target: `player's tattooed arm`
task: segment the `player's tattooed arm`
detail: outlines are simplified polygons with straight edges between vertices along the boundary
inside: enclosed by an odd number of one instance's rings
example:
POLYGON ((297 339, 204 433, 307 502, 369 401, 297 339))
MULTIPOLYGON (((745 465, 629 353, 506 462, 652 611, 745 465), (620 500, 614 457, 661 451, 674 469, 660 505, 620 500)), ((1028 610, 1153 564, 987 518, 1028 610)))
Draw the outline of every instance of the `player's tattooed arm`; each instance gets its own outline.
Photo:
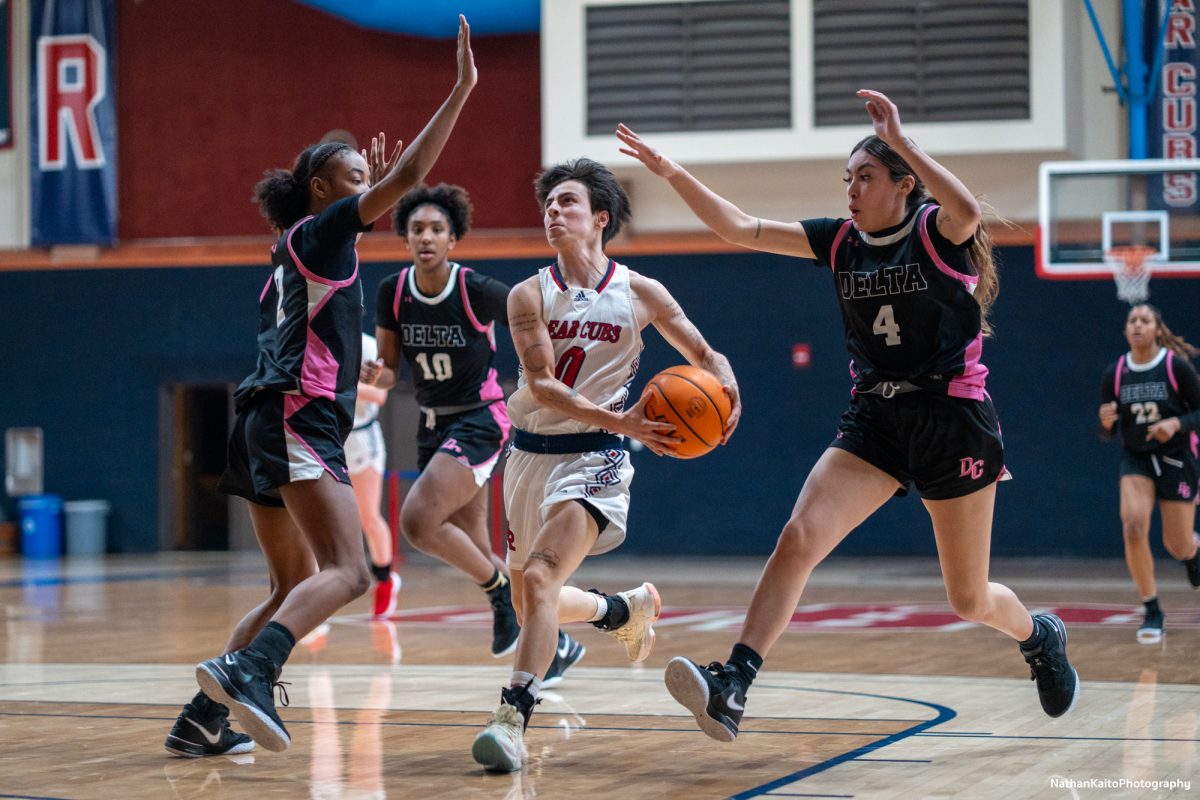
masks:
POLYGON ((536 312, 520 312, 510 317, 510 329, 514 332, 519 332, 523 333, 535 330, 538 325, 542 324, 540 317, 536 312))

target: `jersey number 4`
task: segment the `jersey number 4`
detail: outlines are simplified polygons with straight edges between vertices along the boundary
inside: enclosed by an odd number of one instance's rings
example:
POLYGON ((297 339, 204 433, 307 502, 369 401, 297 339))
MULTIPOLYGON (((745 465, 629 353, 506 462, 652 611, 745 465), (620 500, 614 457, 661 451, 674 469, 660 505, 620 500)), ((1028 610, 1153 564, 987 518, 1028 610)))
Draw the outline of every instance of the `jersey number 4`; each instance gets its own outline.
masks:
POLYGON ((901 345, 900 328, 895 319, 892 305, 888 304, 881 307, 874 321, 872 329, 875 334, 885 336, 885 345, 890 346, 901 345))

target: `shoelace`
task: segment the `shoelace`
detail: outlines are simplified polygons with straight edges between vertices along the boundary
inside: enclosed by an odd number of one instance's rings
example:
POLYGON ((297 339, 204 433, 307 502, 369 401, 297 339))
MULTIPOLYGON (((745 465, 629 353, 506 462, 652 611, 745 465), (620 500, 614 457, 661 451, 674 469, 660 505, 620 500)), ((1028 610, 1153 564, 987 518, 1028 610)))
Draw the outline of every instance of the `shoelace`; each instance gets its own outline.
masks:
POLYGON ((721 662, 713 661, 705 667, 705 670, 712 673, 713 677, 723 682, 728 680, 728 676, 726 673, 725 665, 721 662))
POLYGON ((291 685, 291 683, 278 680, 273 680, 271 685, 274 692, 279 699, 278 704, 283 707, 288 707, 291 703, 285 686, 291 685))

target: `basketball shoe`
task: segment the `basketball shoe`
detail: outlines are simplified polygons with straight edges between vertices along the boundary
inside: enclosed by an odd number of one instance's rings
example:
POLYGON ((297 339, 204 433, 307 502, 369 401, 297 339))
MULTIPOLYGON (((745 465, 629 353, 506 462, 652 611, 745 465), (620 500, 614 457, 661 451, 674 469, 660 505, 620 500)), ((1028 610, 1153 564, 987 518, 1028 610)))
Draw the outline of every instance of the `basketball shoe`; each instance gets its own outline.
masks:
POLYGON ((401 577, 394 571, 390 571, 386 581, 381 581, 377 583, 374 591, 373 616, 378 617, 387 617, 396 610, 398 594, 401 586, 401 577))
POLYGON ((230 725, 228 708, 211 700, 203 692, 198 692, 194 698, 183 707, 164 743, 166 750, 175 755, 186 758, 231 755, 250 752, 254 749, 254 742, 249 736, 233 731, 230 725))
POLYGON ((489 600, 493 613, 493 638, 491 652, 494 657, 499 658, 506 656, 515 650, 520 632, 520 627, 517 621, 511 598, 511 583, 506 579, 503 584, 488 592, 489 600))
POLYGON ((513 772, 521 769, 527 756, 523 735, 533 708, 537 701, 529 694, 527 687, 504 688, 501 693, 501 704, 491 716, 484 730, 479 733, 473 743, 472 754, 475 761, 491 771, 513 772))
POLYGON ((675 657, 669 663, 665 672, 665 683, 672 697, 694 715, 701 730, 713 739, 724 742, 731 742, 736 738, 740 721, 745 707, 746 691, 735 669, 731 666, 713 662, 703 669, 687 658, 675 657))
POLYGON ((1151 606, 1147 606, 1144 613, 1144 619, 1136 634, 1137 641, 1141 644, 1157 644, 1161 642, 1164 634, 1164 614, 1156 602, 1151 606))
POLYGON ((661 613, 661 601, 658 591, 652 583, 646 582, 637 588, 619 593, 608 598, 610 603, 616 598, 628 607, 629 619, 618 628, 606 631, 609 635, 624 643, 629 659, 635 663, 643 661, 649 656, 655 641, 656 635, 652 626, 661 613))
POLYGON ((1021 646, 1020 650, 1031 670, 1031 677, 1036 683, 1041 705, 1045 713, 1051 717, 1061 717, 1073 709, 1079 697, 1080 685, 1076 671, 1069 662, 1066 653, 1067 635, 1062 621, 1054 614, 1038 614, 1033 617, 1035 627, 1043 633, 1041 642, 1028 648, 1021 646))
POLYGON ((227 705, 254 740, 268 750, 278 752, 286 750, 290 744, 290 737, 275 709, 272 689, 279 687, 281 694, 281 704, 286 707, 288 699, 284 683, 279 681, 280 669, 266 660, 250 655, 245 649, 199 663, 196 668, 196 678, 203 692, 215 701, 227 705))
POLYGON ((1193 531, 1193 538, 1197 546, 1197 550, 1191 558, 1182 561, 1185 567, 1190 585, 1195 589, 1200 589, 1200 533, 1193 531))
POLYGON ((554 659, 543 680, 542 688, 552 688, 562 683, 565 671, 579 661, 586 652, 586 648, 563 631, 559 630, 558 643, 554 659))

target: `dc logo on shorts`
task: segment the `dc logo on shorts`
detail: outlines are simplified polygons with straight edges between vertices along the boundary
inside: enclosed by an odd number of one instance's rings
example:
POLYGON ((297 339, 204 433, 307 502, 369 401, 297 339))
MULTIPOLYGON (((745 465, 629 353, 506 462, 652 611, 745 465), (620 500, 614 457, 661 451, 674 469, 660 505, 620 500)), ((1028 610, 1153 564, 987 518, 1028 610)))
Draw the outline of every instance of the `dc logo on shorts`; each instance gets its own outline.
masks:
POLYGON ((1178 494, 1182 499, 1187 500, 1191 498, 1191 488, 1186 481, 1180 481, 1178 488, 1178 494))
POLYGON ((982 459, 974 459, 970 457, 960 458, 960 477, 969 477, 974 480, 978 480, 983 476, 984 462, 982 459))

